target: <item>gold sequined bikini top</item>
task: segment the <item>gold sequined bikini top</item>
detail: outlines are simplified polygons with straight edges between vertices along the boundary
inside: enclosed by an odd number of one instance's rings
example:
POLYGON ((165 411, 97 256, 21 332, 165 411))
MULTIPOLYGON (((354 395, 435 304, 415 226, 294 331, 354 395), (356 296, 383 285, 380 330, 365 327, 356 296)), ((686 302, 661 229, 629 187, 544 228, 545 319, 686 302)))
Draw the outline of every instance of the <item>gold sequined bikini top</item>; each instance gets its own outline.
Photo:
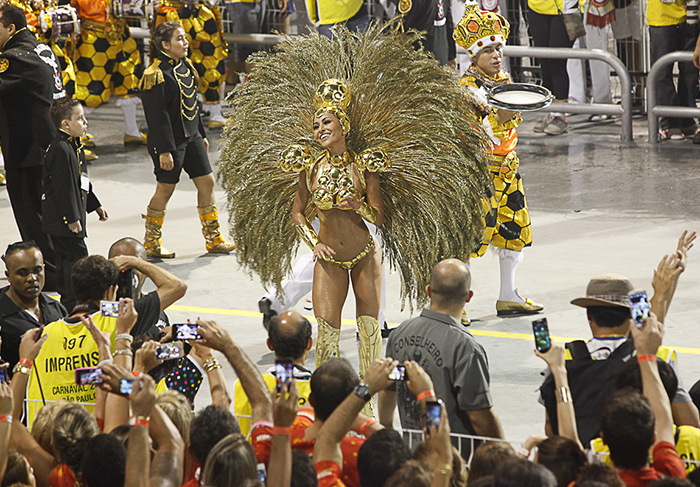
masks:
MULTIPOLYGON (((338 207, 343 199, 354 196, 361 197, 366 189, 365 178, 354 162, 355 154, 350 151, 346 152, 341 156, 332 156, 325 151, 315 160, 314 167, 320 167, 315 182, 316 189, 312 191, 312 201, 319 210, 329 210, 338 207), (363 190, 361 194, 355 187, 355 173, 363 190)), ((307 186, 310 190, 314 185, 313 179, 314 175, 313 167, 307 174, 307 186)))

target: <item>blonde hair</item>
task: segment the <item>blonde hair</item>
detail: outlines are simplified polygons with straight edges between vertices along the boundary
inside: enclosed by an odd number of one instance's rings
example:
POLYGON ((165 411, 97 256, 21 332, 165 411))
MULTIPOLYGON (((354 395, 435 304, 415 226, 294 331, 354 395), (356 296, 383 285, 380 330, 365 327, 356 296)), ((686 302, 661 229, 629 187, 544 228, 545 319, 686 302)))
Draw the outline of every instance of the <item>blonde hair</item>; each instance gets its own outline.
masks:
POLYGON ((57 414, 65 407, 70 404, 68 401, 60 400, 59 401, 46 404, 38 411, 32 425, 31 434, 40 446, 47 452, 54 455, 52 435, 53 433, 53 424, 57 414))
POLYGON ((52 436, 55 455, 58 461, 65 464, 77 475, 80 471, 83 453, 88 440, 100 433, 96 420, 82 405, 75 403, 69 403, 57 413, 54 423, 52 436))
POLYGON ((157 394, 156 403, 170 419, 176 427, 185 443, 189 443, 190 429, 191 422, 193 418, 193 414, 189 403, 186 397, 180 392, 173 390, 168 391, 157 394))
POLYGON ((257 479, 257 463, 255 453, 252 447, 241 433, 233 433, 225 437, 216 444, 207 457, 204 468, 202 485, 209 487, 225 487, 242 484, 247 479, 257 479))

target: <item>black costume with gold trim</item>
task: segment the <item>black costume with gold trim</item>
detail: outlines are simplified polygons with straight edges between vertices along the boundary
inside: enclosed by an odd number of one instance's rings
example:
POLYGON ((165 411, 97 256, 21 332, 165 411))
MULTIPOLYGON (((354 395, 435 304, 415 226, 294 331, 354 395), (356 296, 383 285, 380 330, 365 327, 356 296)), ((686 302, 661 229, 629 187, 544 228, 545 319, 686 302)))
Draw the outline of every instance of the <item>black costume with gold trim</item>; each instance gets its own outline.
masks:
POLYGON ((193 73, 194 68, 187 58, 176 60, 160 51, 153 62, 146 70, 140 84, 141 96, 145 115, 149 130, 147 141, 148 148, 153 160, 157 181, 173 184, 177 183, 180 171, 184 168, 192 178, 211 173, 211 168, 206 151, 188 150, 190 144, 202 144, 202 139, 207 137, 201 118, 197 101, 197 92, 196 79, 193 73), (160 168, 159 154, 172 153, 176 165, 172 171, 165 171, 160 168))

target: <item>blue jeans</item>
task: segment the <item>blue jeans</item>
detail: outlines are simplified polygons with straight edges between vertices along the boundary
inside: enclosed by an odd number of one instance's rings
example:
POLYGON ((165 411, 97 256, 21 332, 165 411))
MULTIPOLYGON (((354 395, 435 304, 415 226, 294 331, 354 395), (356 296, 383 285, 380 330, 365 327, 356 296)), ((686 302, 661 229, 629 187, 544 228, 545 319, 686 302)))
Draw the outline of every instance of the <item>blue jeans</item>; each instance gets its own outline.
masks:
POLYGON ((347 21, 335 24, 325 24, 319 25, 317 30, 319 34, 332 39, 333 35, 331 29, 333 26, 340 25, 344 25, 348 30, 356 32, 362 32, 366 31, 369 25, 370 20, 368 15, 366 15, 355 19, 351 19, 347 21))

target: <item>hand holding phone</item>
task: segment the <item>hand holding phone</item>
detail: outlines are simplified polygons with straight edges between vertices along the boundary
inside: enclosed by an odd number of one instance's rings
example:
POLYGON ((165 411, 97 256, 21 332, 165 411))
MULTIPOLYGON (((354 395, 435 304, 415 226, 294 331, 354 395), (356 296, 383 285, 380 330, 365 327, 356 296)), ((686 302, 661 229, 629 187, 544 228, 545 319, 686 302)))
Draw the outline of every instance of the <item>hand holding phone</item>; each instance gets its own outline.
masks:
POLYGON ((541 353, 545 353, 550 350, 551 346, 551 342, 546 317, 538 320, 534 320, 532 323, 533 331, 535 342, 536 349, 541 353))
POLYGON ((119 384, 119 394, 124 395, 129 395, 132 393, 133 389, 134 379, 129 379, 121 378, 119 384))
POLYGON ((138 284, 138 280, 135 273, 135 270, 132 268, 120 271, 117 283, 118 287, 117 292, 117 299, 124 298, 134 298, 135 290, 138 284))

